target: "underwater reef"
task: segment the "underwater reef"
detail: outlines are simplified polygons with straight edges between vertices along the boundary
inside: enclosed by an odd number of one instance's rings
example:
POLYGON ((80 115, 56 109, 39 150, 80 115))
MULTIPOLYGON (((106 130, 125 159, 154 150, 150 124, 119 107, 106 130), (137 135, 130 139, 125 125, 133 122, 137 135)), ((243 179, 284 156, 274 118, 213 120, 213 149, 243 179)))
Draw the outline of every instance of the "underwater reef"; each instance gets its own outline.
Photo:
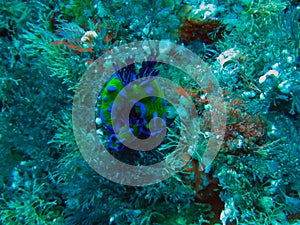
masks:
MULTIPOLYGON (((1 66, 0 99, 0 168, 0 224, 14 225, 23 224, 57 224, 184 225, 208 224, 221 225, 273 225, 300 224, 300 146, 299 142, 300 118, 300 5, 298 0, 243 0, 239 1, 219 0, 150 0, 146 1, 94 0, 57 0, 7 1, 1 0, 0 15, 1 66), (132 55, 127 56, 127 66, 114 68, 114 73, 99 90, 98 99, 95 105, 95 120, 91 122, 96 129, 99 139, 116 159, 137 166, 149 165, 170 158, 180 138, 181 131, 186 128, 178 115, 185 110, 185 102, 193 102, 199 120, 200 138, 196 141, 194 152, 186 156, 186 162, 174 176, 160 182, 145 186, 127 186, 110 181, 93 170, 82 156, 74 137, 72 119, 73 100, 83 74, 96 63, 99 57, 110 54, 113 49, 128 43, 149 40, 163 40, 188 48, 202 59, 203 63, 215 77, 222 91, 223 106, 226 110, 226 125, 222 145, 211 165, 203 170, 201 163, 201 158, 211 136, 211 113, 213 105, 209 96, 211 86, 201 87, 176 67, 157 62, 154 55, 141 63, 135 63, 132 55), (112 128, 112 107, 117 96, 128 83, 140 78, 149 86, 144 91, 153 96, 138 101, 130 112, 128 127, 119 127, 117 134, 112 128), (149 121, 162 117, 167 128, 166 139, 151 152, 137 151, 124 146, 118 137, 126 139, 129 131, 137 138, 146 139, 151 135, 149 121), (155 81, 154 77, 164 77, 176 82, 181 88, 173 91, 181 95, 177 102, 183 107, 176 108, 164 99, 160 82, 155 81)), ((116 106, 120 111, 127 103, 121 103, 116 106)))

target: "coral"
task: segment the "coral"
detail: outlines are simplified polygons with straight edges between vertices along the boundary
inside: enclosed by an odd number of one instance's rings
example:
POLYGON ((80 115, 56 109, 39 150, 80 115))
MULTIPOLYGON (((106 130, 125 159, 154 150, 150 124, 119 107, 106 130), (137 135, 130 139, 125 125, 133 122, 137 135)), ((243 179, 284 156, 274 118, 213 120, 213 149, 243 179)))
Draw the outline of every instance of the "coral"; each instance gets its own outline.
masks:
POLYGON ((94 17, 96 13, 96 9, 95 9, 92 1, 86 0, 75 0, 71 2, 73 3, 67 5, 62 12, 62 14, 66 19, 71 20, 82 26, 85 26, 86 24, 87 17, 91 19, 94 17))
POLYGON ((217 222, 223 208, 225 204, 221 200, 219 196, 221 190, 219 186, 219 182, 217 178, 212 178, 212 172, 206 172, 200 169, 199 162, 195 159, 193 159, 186 163, 187 164, 183 167, 182 174, 183 180, 187 186, 188 185, 192 186, 195 193, 194 197, 196 202, 205 203, 212 207, 213 216, 209 218, 209 223, 217 222))
POLYGON ((180 40, 186 45, 194 41, 199 40, 204 43, 209 44, 210 44, 216 41, 221 38, 224 31, 224 26, 219 20, 213 19, 209 19, 201 21, 190 19, 191 20, 186 20, 182 26, 179 29, 180 40))
POLYGON ((244 101, 240 99, 234 99, 227 105, 228 107, 228 120, 225 135, 225 140, 234 136, 235 135, 241 135, 246 138, 255 137, 260 137, 264 136, 265 132, 265 128, 266 126, 263 122, 262 118, 259 117, 259 115, 252 115, 246 112, 245 113, 246 106, 244 101))

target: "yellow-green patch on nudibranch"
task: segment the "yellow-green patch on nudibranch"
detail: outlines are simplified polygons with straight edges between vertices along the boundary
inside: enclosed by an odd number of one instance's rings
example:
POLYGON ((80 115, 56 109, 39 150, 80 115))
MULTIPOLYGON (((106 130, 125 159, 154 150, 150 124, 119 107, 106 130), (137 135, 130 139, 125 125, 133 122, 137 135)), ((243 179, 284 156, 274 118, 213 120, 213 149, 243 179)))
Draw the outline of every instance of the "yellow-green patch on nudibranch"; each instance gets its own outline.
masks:
POLYGON ((148 122, 147 127, 148 129, 149 127, 149 122, 154 116, 162 118, 164 118, 166 112, 165 101, 162 99, 164 98, 163 93, 157 81, 155 80, 153 80, 148 87, 154 88, 151 90, 148 89, 150 88, 140 89, 144 91, 145 91, 148 96, 151 95, 151 97, 148 97, 141 100, 139 102, 143 103, 146 107, 146 118, 148 122))
POLYGON ((103 90, 102 94, 101 109, 100 114, 101 112, 101 118, 104 123, 111 126, 112 125, 111 118, 111 108, 114 101, 120 90, 122 90, 123 86, 122 82, 116 77, 113 77, 106 85, 103 90))

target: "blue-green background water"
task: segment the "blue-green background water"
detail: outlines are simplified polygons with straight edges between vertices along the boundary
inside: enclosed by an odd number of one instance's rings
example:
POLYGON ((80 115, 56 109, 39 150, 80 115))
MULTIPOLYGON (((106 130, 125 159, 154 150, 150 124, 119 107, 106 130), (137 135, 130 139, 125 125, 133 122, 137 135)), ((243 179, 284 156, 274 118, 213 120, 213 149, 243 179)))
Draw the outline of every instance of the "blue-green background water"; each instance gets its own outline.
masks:
MULTIPOLYGON (((101 0, 45 1, 4 1, 0 2, 1 71, 0 94, 0 132, 1 170, 0 224, 210 224, 299 224, 300 213, 299 118, 300 108, 299 35, 299 1, 260 0, 254 1, 243 0, 234 2, 225 0, 200 1, 176 0, 138 1, 101 0), (182 87, 180 102, 184 102, 188 95, 196 107, 202 132, 195 151, 190 160, 176 175, 164 181, 152 185, 136 187, 114 183, 95 172, 81 156, 73 134, 72 119, 72 103, 76 88, 83 74, 98 57, 110 53, 110 49, 128 43, 146 40, 166 40, 188 48, 200 57, 219 82, 227 111, 224 141, 217 156, 209 168, 202 172, 199 162, 210 134, 209 115, 211 105, 206 95, 207 89, 198 86, 174 68, 158 64, 156 69, 160 71, 160 76, 167 77, 182 87)), ((170 134, 177 138, 183 128, 174 107, 167 106, 170 134)), ((122 151, 111 153, 125 161, 135 160, 131 154, 122 151)), ((167 156, 171 152, 162 150, 172 146, 167 143, 153 155, 159 158, 167 156)), ((100 129, 98 133, 105 143, 108 137, 100 129)))

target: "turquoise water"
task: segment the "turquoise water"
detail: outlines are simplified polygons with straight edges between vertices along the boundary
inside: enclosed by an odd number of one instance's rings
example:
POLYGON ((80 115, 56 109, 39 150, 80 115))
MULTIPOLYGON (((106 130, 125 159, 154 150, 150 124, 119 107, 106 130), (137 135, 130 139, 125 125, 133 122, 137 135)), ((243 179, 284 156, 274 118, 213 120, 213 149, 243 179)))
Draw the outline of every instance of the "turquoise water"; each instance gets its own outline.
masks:
POLYGON ((0 38, 1 42, 0 123, 1 179, 0 224, 163 224, 167 225, 204 224, 299 224, 300 213, 299 120, 300 107, 299 34, 300 7, 298 1, 261 0, 257 1, 190 1, 186 0, 128 1, 84 1, 42 1, 14 1, 1 1, 0 38))

